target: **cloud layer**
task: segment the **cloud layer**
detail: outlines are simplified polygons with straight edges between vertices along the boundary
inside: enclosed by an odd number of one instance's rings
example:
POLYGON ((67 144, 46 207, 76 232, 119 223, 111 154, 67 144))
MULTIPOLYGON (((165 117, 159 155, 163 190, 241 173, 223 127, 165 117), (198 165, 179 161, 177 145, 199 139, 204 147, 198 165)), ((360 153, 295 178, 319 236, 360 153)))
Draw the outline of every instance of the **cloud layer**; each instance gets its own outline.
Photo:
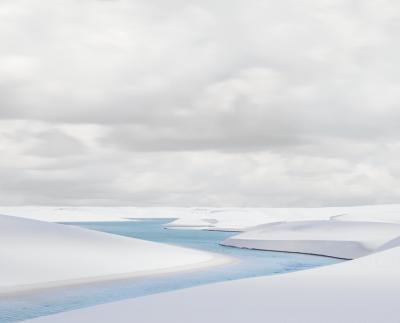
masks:
POLYGON ((343 205, 398 202, 400 197, 399 165, 400 149, 400 44, 400 4, 394 0, 334 1, 330 0, 204 1, 129 1, 3 0, 0 5, 0 151, 0 204, 131 205, 302 206, 343 205))

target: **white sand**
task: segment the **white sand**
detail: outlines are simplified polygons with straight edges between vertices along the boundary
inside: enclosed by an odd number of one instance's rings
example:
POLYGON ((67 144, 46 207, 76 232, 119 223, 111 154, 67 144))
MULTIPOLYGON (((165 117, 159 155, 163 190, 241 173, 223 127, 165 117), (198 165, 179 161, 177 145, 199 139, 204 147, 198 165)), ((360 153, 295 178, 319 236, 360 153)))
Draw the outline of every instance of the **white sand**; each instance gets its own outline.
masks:
POLYGON ((0 215, 0 294, 32 289, 101 280, 144 275, 166 271, 172 271, 211 265, 226 261, 223 257, 209 253, 156 243, 94 231, 82 229, 77 227, 7 216, 0 215))
POLYGON ((107 304, 31 320, 37 323, 70 323, 106 322, 123 323, 134 322, 147 323, 175 323, 179 322, 192 323, 214 322, 223 323, 241 323, 245 322, 260 323, 268 322, 279 323, 369 323, 383 322, 388 323, 399 323, 398 307, 400 295, 400 248, 395 248, 347 262, 320 268, 280 275, 226 282, 107 304))
POLYGON ((125 221, 130 218, 178 218, 167 226, 171 228, 186 228, 193 227, 209 229, 242 231, 261 224, 283 221, 318 220, 325 220, 332 219, 337 220, 366 221, 400 223, 400 204, 394 205, 381 205, 346 207, 308 208, 223 208, 195 207, 191 208, 175 207, 45 207, 41 206, 21 207, 0 207, 0 214, 4 214, 52 222, 109 221, 125 221))
MULTIPOLYGON (((107 219, 123 219, 127 217, 177 217, 176 227, 198 226, 213 229, 227 229, 246 230, 256 225, 281 221, 303 221, 318 220, 304 225, 307 230, 295 229, 297 223, 287 224, 273 234, 291 242, 293 248, 304 248, 305 239, 312 241, 314 249, 321 243, 328 243, 328 248, 322 247, 324 252, 329 249, 330 254, 336 247, 333 243, 339 243, 342 249, 340 253, 348 252, 351 257, 359 256, 368 251, 372 254, 341 264, 287 274, 221 283, 102 305, 31 320, 33 322, 77 322, 104 322, 177 323, 181 322, 190 323, 216 322, 221 323, 265 322, 290 323, 373 323, 378 322, 399 323, 398 305, 400 290, 400 237, 396 237, 398 228, 394 223, 400 223, 400 205, 382 205, 361 207, 305 209, 228 209, 202 208, 168 208, 164 213, 162 208, 118 208, 118 214, 111 208, 74 208, 58 211, 66 218, 77 221, 84 218, 98 220, 98 214, 107 219), (332 219, 327 226, 319 221, 332 219), (390 221, 391 225, 379 224, 390 221), (364 223, 372 220, 377 223, 364 223), (362 249, 355 250, 356 245, 362 249)), ((42 244, 42 231, 27 227, 27 233, 36 232, 26 244, 20 239, 13 239, 13 232, 1 241, 8 244, 0 249, 10 259, 17 258, 16 274, 23 280, 25 271, 33 263, 55 266, 49 274, 54 280, 62 279, 57 272, 66 275, 65 263, 53 264, 63 257, 57 255, 61 249, 66 254, 73 248, 77 249, 85 245, 86 250, 97 249, 93 254, 80 250, 78 254, 87 255, 90 260, 81 270, 78 265, 75 275, 79 276, 92 265, 92 258, 104 260, 102 253, 107 246, 118 245, 118 249, 110 247, 114 252, 121 247, 122 253, 132 252, 145 262, 141 272, 162 266, 179 266, 190 263, 208 262, 210 255, 202 253, 195 255, 191 252, 172 251, 169 246, 129 241, 138 248, 125 248, 113 239, 109 241, 100 233, 101 248, 89 242, 98 238, 88 236, 86 229, 82 235, 73 230, 78 237, 76 245, 72 244, 68 233, 68 244, 64 239, 64 232, 61 236, 62 241, 58 241, 58 235, 53 235, 55 224, 50 224, 52 228, 44 232, 47 240, 42 244), (141 249, 151 250, 151 257, 146 258, 141 249), (174 255, 173 260, 166 256, 167 251, 174 255), (48 254, 42 253, 48 248, 53 251, 48 254), (27 255, 22 260, 20 255, 27 255)), ((12 213, 19 212, 25 216, 43 218, 39 211, 15 209, 7 211, 12 213)), ((34 268, 35 272, 30 277, 31 281, 47 275, 41 274, 40 268, 34 268)), ((47 221, 54 221, 53 211, 49 210, 47 221)), ((125 263, 138 271, 136 261, 125 263)), ((264 243, 266 236, 262 234, 255 238, 264 243)), ((20 225, 14 224, 15 230, 20 230, 20 225)), ((14 274, 12 268, 7 275, 14 274)), ((309 251, 309 245, 302 251, 309 251)))
POLYGON ((222 242, 223 245, 242 248, 307 253, 348 259, 352 259, 364 256, 376 250, 392 240, 400 236, 400 224, 385 223, 363 222, 339 221, 325 220, 327 221, 303 221, 281 222, 261 225, 243 233, 231 237, 222 242))
POLYGON ((348 221, 360 221, 379 222, 396 223, 400 223, 400 205, 377 205, 375 206, 361 206, 349 211, 345 212, 341 215, 335 216, 333 220, 348 221))
POLYGON ((51 222, 69 222, 116 221, 125 221, 131 218, 175 218, 189 213, 191 209, 185 208, 161 208, 153 207, 149 208, 127 207, 63 207, 41 206, 24 206, 8 207, 0 206, 0 214, 9 215, 51 222))
POLYGON ((400 224, 400 205, 376 205, 372 206, 338 207, 316 208, 200 208, 189 210, 181 215, 178 219, 168 224, 167 228, 176 228, 195 227, 209 229, 239 231, 244 231, 261 224, 285 221, 316 220, 327 220, 332 219, 336 220, 367 221, 396 223, 400 224))

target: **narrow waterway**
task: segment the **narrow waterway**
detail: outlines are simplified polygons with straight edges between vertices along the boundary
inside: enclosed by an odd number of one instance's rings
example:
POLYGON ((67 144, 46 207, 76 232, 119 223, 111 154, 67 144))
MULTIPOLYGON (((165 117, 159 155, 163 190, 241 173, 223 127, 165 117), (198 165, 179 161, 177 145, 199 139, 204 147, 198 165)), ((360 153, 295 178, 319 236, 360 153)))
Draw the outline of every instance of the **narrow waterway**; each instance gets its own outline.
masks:
POLYGON ((184 288, 216 282, 295 271, 340 262, 341 260, 325 257, 288 253, 265 251, 247 250, 220 246, 219 242, 235 234, 231 232, 203 231, 199 230, 164 230, 163 225, 173 219, 152 219, 147 220, 120 222, 68 223, 68 225, 76 225, 90 229, 131 237, 171 244, 223 254, 236 258, 238 261, 231 264, 208 268, 195 271, 166 274, 140 278, 47 290, 20 296, 9 299, 0 299, 0 323, 14 322, 26 319, 89 306, 184 288))

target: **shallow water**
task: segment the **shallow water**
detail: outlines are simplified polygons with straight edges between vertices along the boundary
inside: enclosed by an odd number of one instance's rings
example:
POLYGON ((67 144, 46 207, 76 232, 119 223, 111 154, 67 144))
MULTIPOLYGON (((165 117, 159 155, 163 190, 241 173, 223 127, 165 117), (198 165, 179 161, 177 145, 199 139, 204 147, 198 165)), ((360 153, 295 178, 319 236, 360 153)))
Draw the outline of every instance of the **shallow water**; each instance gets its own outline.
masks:
POLYGON ((204 284, 257 276, 263 276, 300 270, 340 262, 341 260, 325 257, 279 252, 248 250, 220 246, 219 242, 235 234, 231 232, 203 231, 199 230, 167 230, 162 226, 173 219, 153 219, 151 220, 119 222, 69 223, 90 229, 165 243, 224 254, 240 260, 231 264, 187 272, 166 274, 149 277, 93 284, 83 286, 67 287, 38 292, 10 299, 0 299, 0 323, 14 322, 26 319, 98 304, 174 290, 204 284))

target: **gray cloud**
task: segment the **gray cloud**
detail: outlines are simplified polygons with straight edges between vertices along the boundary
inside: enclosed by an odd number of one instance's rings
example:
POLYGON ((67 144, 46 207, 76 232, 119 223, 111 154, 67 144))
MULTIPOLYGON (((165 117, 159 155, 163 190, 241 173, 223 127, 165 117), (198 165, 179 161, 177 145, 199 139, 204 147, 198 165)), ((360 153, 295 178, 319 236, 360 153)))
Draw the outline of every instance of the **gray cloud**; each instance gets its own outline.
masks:
POLYGON ((28 154, 55 158, 59 157, 63 157, 85 153, 85 147, 79 140, 64 133, 59 130, 47 130, 49 131, 42 132, 36 135, 37 143, 30 150, 29 148, 28 154))
POLYGON ((397 160, 400 156, 400 98, 399 29, 400 4, 393 0, 337 1, 295 0, 254 2, 232 1, 140 1, 55 1, 5 0, 0 3, 0 153, 6 157, 0 160, 1 204, 213 205, 297 206, 397 202, 400 197, 397 160))

